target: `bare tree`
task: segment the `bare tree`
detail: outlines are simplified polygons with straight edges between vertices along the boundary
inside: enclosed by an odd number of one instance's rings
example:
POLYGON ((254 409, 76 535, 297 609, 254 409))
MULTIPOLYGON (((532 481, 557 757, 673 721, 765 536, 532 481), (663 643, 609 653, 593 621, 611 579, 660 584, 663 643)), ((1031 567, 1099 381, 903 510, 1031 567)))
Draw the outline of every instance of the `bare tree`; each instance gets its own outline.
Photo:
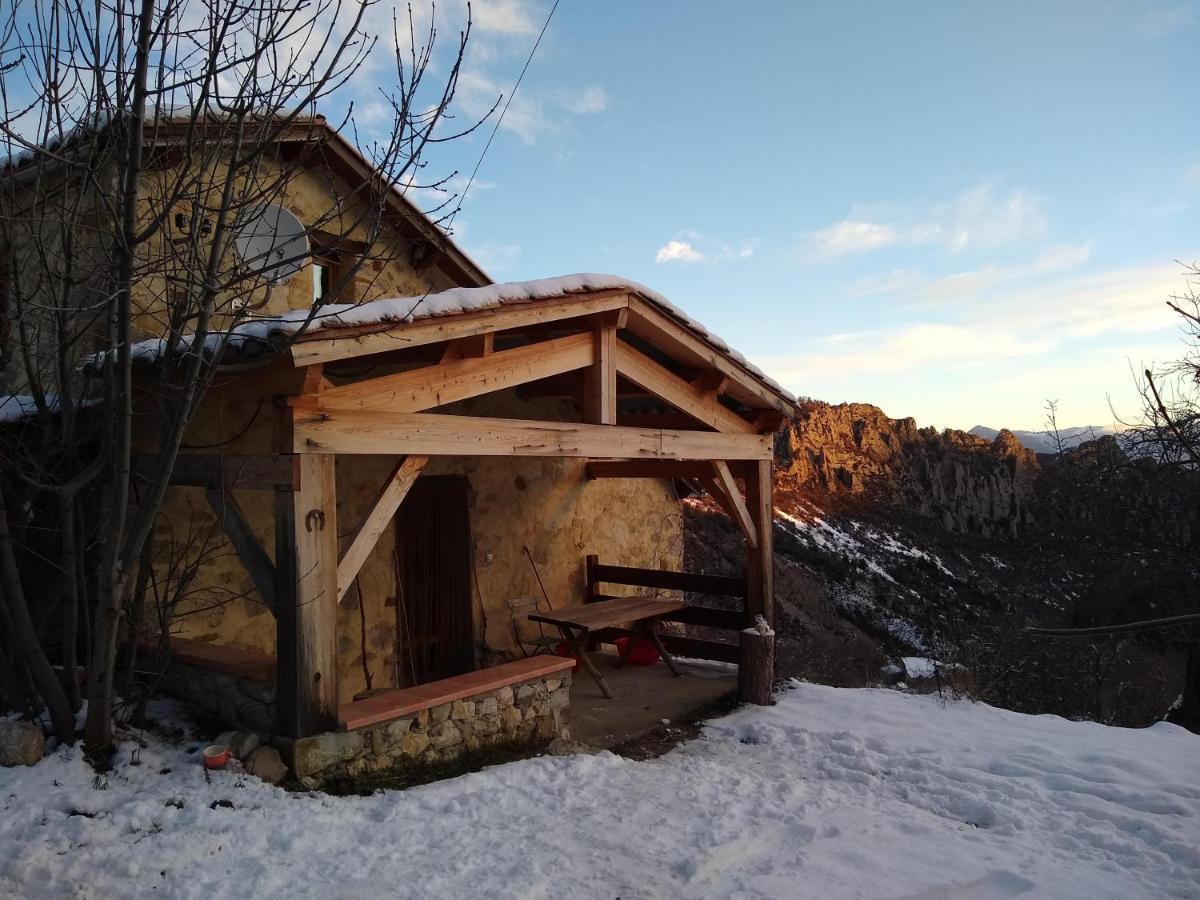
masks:
POLYGON ((1200 264, 1193 263, 1185 268, 1185 288, 1168 301, 1168 305, 1179 318, 1185 343, 1184 355, 1178 360, 1155 369, 1146 368, 1135 378, 1141 401, 1140 418, 1122 423, 1127 427, 1122 440, 1131 455, 1152 458, 1163 464, 1200 470, 1200 264))
MULTIPOLYGON (((386 195, 411 184, 441 188, 447 180, 426 176, 424 155, 434 144, 455 139, 480 124, 454 125, 451 108, 470 30, 470 18, 433 66, 437 34, 431 10, 389 16, 381 49, 377 0, 163 0, 14 2, 0 20, 0 142, 8 155, 0 170, 0 363, 6 395, 0 412, 0 631, 0 667, 29 710, 45 708, 60 740, 74 741, 73 718, 82 698, 76 678, 77 647, 87 670, 85 748, 95 764, 105 765, 113 740, 114 690, 123 632, 142 621, 147 590, 153 590, 151 536, 185 434, 226 346, 241 339, 238 329, 255 311, 273 308, 276 271, 236 253, 235 236, 284 200, 299 173, 319 162, 332 132, 353 135, 376 174, 345 194, 332 190, 325 208, 305 222, 310 242, 355 236, 355 263, 338 274, 343 283, 373 270, 368 264, 408 250, 386 237, 386 195), (389 121, 373 130, 382 137, 363 147, 349 105, 337 123, 318 117, 317 107, 332 103, 372 55, 390 57, 380 100, 389 121), (133 489, 135 365, 153 357, 150 392, 158 427, 156 460, 133 489)), ((176 575, 175 592, 187 589, 187 566, 176 575)), ((320 319, 315 304, 298 330, 320 319)), ((272 266, 299 265, 299 259, 272 260, 272 266)))

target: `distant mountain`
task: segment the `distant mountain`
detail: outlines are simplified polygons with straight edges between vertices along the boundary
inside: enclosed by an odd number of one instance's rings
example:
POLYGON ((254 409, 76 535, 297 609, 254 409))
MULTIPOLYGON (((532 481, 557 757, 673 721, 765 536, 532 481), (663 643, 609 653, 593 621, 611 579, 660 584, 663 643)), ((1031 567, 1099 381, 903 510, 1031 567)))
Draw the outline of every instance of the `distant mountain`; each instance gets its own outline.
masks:
MULTIPOLYGON (((1084 426, 1059 429, 1059 436, 1064 449, 1074 447, 1091 440, 1115 433, 1112 428, 1101 426, 1084 426)), ((1043 432, 1016 430, 1012 432, 1023 446, 1040 454, 1056 454, 1058 450, 1050 436, 1043 432)), ((978 425, 970 429, 969 433, 990 441, 998 435, 1000 430, 978 425)))

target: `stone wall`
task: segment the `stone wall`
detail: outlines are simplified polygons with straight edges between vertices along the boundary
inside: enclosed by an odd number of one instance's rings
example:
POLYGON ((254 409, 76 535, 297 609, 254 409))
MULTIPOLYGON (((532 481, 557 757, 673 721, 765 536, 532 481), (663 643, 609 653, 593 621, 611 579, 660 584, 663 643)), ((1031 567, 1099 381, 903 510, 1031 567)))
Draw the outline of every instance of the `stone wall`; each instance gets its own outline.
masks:
POLYGON ((275 731, 275 688, 274 683, 173 660, 169 665, 161 685, 162 692, 186 702, 198 711, 201 719, 207 716, 221 729, 236 729, 244 731, 269 734, 275 731))
MULTIPOLYGON (((447 456, 432 458, 423 475, 464 475, 468 481, 472 558, 472 603, 477 667, 519 656, 508 602, 517 597, 541 597, 541 588, 523 548, 528 547, 555 608, 584 603, 586 554, 597 553, 604 563, 679 571, 682 567, 682 511, 669 480, 585 479, 585 460, 568 458, 447 456)), ((215 552, 223 540, 201 488, 172 487, 165 500, 155 545, 164 560, 204 558, 174 628, 181 637, 275 655, 276 621, 233 552, 215 552)), ((393 528, 386 529, 359 572, 358 590, 349 590, 338 606, 339 700, 346 702, 368 687, 364 670, 371 672, 371 689, 402 687, 407 655, 397 629, 397 591, 393 528)), ((337 461, 337 528, 343 553, 395 465, 396 456, 341 456, 337 461)), ((580 417, 572 404, 551 400, 525 401, 511 389, 455 405, 450 411, 462 414, 571 421, 580 417)), ((239 505, 268 556, 274 552, 274 492, 245 490, 236 492, 239 505)), ((258 424, 225 450, 230 453, 271 453, 271 418, 261 413, 258 424)), ((242 427, 255 416, 256 400, 241 408, 223 407, 224 426, 216 412, 206 410, 215 440, 242 427)), ((538 629, 525 623, 524 636, 538 635, 538 629)))
POLYGON ((336 777, 355 777, 397 768, 452 761, 466 752, 491 747, 524 745, 534 749, 566 734, 566 715, 572 673, 568 670, 439 705, 401 718, 348 732, 331 732, 293 740, 277 739, 284 758, 296 777, 320 782, 336 777))

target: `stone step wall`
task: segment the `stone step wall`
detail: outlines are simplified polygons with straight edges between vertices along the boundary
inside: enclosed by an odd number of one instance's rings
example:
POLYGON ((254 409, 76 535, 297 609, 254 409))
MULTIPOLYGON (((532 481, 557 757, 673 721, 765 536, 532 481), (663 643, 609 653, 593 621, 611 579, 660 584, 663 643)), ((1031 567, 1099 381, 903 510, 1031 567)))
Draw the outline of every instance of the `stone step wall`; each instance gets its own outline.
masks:
POLYGON ((331 732, 293 740, 276 739, 284 758, 298 778, 320 781, 338 777, 354 777, 395 768, 451 761, 466 752, 489 747, 524 745, 533 749, 567 735, 566 712, 569 702, 571 672, 566 670, 440 705, 391 721, 346 732, 331 732))

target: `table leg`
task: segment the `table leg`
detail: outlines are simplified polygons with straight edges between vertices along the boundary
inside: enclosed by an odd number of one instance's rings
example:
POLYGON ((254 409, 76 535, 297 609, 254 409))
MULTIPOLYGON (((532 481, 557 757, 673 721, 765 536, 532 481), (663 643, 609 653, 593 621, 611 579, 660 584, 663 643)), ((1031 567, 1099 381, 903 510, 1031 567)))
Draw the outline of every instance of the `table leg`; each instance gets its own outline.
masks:
POLYGON ((662 642, 660 637, 657 632, 657 628, 655 623, 649 623, 645 629, 650 640, 651 640, 674 677, 679 677, 681 674, 676 666, 672 656, 666 649, 662 642))
MULTIPOLYGON (((588 673, 592 676, 606 699, 613 699, 613 695, 603 676, 590 658, 587 648, 588 631, 584 629, 577 634, 569 637, 574 654, 588 673)), ((563 629, 564 634, 568 634, 567 629, 563 629)))

